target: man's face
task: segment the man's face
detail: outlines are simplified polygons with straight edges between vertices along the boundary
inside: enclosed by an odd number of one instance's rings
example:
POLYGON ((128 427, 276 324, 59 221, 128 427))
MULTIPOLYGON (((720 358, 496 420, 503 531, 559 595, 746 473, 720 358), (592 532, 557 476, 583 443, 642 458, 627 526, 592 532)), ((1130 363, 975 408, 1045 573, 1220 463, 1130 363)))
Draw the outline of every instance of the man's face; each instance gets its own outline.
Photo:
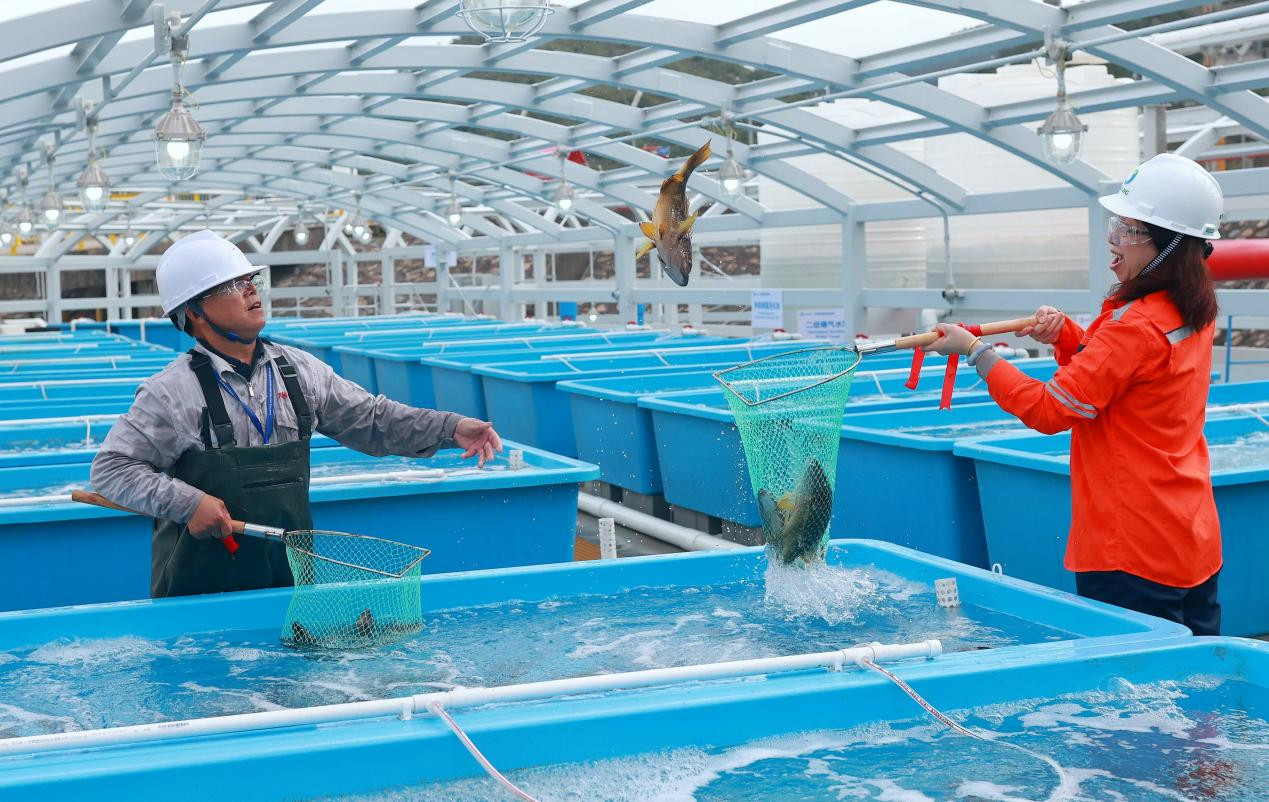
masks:
POLYGON ((213 289, 201 299, 200 304, 209 317, 220 327, 240 335, 256 336, 264 328, 265 314, 256 282, 262 280, 260 273, 231 280, 213 289))

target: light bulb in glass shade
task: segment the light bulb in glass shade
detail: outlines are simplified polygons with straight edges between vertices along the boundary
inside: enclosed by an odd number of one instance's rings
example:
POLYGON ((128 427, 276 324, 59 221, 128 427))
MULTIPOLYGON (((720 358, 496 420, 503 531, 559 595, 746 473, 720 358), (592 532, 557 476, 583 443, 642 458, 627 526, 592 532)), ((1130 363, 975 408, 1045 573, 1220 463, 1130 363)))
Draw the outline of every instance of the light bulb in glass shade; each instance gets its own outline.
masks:
POLYGON ((1060 97, 1057 108, 1039 128, 1038 132, 1041 136, 1045 157, 1056 164, 1069 164, 1075 161, 1080 155, 1083 134, 1087 131, 1087 126, 1080 121, 1073 108, 1065 97, 1060 97))
POLYGON ((173 162, 184 162, 189 156, 191 148, 189 142, 177 140, 172 140, 165 143, 165 149, 168 156, 173 162))

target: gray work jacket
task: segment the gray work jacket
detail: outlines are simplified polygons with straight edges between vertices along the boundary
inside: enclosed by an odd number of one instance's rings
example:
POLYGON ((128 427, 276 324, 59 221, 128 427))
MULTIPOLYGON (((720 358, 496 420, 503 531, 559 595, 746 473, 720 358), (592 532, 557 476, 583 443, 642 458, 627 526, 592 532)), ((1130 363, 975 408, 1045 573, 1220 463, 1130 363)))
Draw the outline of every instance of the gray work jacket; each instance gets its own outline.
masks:
MULTIPOLYGON (((254 411, 260 423, 265 423, 268 371, 273 373, 275 400, 275 431, 269 443, 289 442, 299 438, 297 420, 273 358, 280 352, 293 364, 314 418, 314 429, 348 447, 372 455, 429 456, 444 445, 449 445, 462 415, 407 406, 376 395, 335 374, 329 366, 305 351, 266 342, 248 383, 221 357, 198 344, 197 348, 208 355, 216 372, 254 411)), ((117 503, 151 516, 184 523, 192 516, 204 493, 164 473, 189 449, 204 449, 201 432, 204 398, 185 354, 139 386, 132 407, 114 423, 91 466, 91 484, 98 493, 117 503)), ((264 440, 237 401, 221 389, 239 446, 261 446, 264 440)))

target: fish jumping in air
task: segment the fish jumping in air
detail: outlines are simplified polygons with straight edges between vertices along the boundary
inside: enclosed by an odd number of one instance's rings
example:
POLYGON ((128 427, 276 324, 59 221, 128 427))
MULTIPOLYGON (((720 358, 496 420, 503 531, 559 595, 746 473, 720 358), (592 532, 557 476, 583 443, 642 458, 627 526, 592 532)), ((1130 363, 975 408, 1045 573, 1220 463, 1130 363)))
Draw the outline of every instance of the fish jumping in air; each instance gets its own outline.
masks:
POLYGON ((641 258, 655 248, 662 270, 677 286, 687 286, 692 263, 691 230, 697 219, 696 215, 688 216, 686 186, 688 179, 692 172, 711 157, 711 147, 708 141, 689 157, 682 167, 662 183, 658 199, 654 207, 651 221, 640 223, 640 228, 650 241, 644 244, 636 255, 636 259, 641 258))

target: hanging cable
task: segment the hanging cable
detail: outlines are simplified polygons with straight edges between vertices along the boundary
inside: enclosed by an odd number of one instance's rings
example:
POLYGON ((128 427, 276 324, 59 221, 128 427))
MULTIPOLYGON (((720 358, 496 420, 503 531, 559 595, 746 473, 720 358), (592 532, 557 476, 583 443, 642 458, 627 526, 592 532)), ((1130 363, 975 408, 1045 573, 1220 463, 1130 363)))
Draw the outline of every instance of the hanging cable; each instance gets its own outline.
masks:
POLYGON ((436 701, 427 706, 428 711, 439 717, 456 736, 471 755, 481 766, 489 776, 501 785, 515 797, 526 802, 538 802, 535 798, 522 790, 512 783, 491 764, 443 707, 436 701))
MULTIPOLYGON (((1014 749, 1046 764, 1054 771, 1058 778, 1058 787, 1047 797, 1049 801, 1068 798, 1078 786, 1067 775, 1059 763, 1052 758, 1008 741, 990 738, 966 728, 934 707, 901 678, 869 659, 859 659, 858 664, 881 674, 897 686, 933 718, 958 734, 986 743, 994 743, 1014 749)), ((998 738, 1002 737, 997 733, 990 733, 998 738)))

